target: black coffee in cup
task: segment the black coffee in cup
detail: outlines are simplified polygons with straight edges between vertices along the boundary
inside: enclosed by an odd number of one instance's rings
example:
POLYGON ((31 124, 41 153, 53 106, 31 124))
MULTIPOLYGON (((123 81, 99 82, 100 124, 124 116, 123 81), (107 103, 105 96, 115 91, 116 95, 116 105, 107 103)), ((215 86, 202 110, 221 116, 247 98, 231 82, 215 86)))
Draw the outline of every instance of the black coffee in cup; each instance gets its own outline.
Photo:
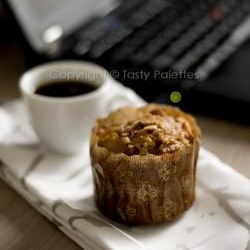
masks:
POLYGON ((39 86, 35 91, 36 94, 44 96, 53 97, 65 98, 66 97, 72 97, 87 94, 97 89, 97 86, 94 85, 88 82, 74 81, 58 81, 56 82, 51 82, 45 83, 39 86))

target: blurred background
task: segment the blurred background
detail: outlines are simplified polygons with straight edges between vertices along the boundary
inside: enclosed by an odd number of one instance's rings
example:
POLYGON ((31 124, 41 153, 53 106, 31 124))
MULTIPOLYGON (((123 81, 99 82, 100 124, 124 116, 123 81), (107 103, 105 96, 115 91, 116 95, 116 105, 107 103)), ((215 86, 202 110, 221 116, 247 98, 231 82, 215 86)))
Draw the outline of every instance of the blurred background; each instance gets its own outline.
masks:
POLYGON ((184 0, 136 0, 132 1, 104 0, 74 0, 70 1, 56 0, 0 0, 0 28, 1 32, 0 47, 0 73, 0 86, 5 89, 0 96, 2 101, 18 95, 16 81, 24 70, 44 62, 63 59, 72 59, 92 61, 101 65, 111 72, 116 79, 133 89, 149 102, 168 103, 179 106, 187 111, 240 123, 250 124, 250 118, 248 114, 250 109, 250 86, 249 82, 250 46, 249 40, 250 28, 250 0, 206 0, 202 1, 184 0))
POLYGON ((19 96, 17 85, 18 79, 20 75, 23 71, 25 67, 24 65, 25 63, 24 55, 17 35, 17 29, 12 26, 14 26, 6 12, 5 8, 3 6, 3 1, 0 1, 0 29, 1 33, 0 40, 0 102, 6 101, 19 96))

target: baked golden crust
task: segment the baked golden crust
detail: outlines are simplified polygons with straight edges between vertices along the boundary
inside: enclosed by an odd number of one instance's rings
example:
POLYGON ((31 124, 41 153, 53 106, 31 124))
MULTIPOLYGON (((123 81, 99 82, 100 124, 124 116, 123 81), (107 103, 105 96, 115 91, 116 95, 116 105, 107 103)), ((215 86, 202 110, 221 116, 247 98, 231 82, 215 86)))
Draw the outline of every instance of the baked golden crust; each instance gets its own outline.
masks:
POLYGON ((139 109, 133 108, 126 108, 120 109, 112 113, 105 119, 98 120, 92 131, 91 140, 91 146, 90 150, 95 187, 95 200, 98 207, 105 215, 112 219, 130 224, 137 225, 159 223, 165 221, 172 220, 189 208, 193 203, 195 196, 195 172, 196 164, 200 142, 200 131, 194 119, 178 109, 163 105, 151 104, 139 109))
POLYGON ((97 124, 98 124, 96 132, 99 138, 98 141, 98 145, 105 148, 114 153, 124 153, 128 155, 144 155, 149 154, 160 155, 166 153, 171 153, 181 149, 191 144, 195 137, 199 136, 199 130, 194 126, 195 122, 191 117, 178 109, 162 105, 151 104, 139 109, 126 107, 118 110, 112 113, 105 119, 98 120, 97 124))

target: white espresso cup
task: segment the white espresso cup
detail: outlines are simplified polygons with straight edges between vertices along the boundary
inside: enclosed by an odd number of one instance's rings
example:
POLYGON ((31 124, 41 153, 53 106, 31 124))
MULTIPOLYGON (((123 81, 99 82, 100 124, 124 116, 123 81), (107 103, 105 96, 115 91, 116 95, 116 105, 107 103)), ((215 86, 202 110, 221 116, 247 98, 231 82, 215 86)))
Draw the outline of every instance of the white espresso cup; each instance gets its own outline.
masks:
POLYGON ((43 145, 50 151, 63 154, 74 154, 83 150, 89 140, 90 131, 96 119, 107 112, 107 106, 110 101, 110 95, 108 90, 113 79, 106 70, 94 64, 85 62, 75 61, 63 61, 44 64, 28 71, 21 77, 19 85, 22 93, 26 101, 30 115, 32 125, 43 145), (71 97, 53 97, 41 95, 35 93, 38 87, 46 83, 51 83, 59 81, 62 82, 67 80, 91 83, 96 89, 88 93, 71 97))

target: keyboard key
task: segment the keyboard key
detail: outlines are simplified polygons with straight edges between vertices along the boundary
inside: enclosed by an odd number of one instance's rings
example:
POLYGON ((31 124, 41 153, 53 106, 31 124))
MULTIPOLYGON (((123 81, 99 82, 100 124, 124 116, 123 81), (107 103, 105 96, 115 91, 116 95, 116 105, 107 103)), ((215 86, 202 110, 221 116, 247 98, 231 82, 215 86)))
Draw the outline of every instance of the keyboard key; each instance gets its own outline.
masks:
POLYGON ((191 49, 180 59, 173 65, 173 68, 177 70, 186 70, 188 69, 194 64, 204 55, 214 48, 221 39, 223 39, 244 16, 244 14, 241 9, 237 9, 239 10, 236 10, 232 13, 219 25, 210 33, 203 38, 198 44, 191 49))
POLYGON ((199 76, 199 80, 205 80, 211 73, 213 71, 225 60, 235 51, 236 51, 239 46, 243 44, 246 40, 250 38, 250 16, 248 16, 248 18, 241 23, 236 29, 222 45, 218 48, 198 67, 196 71, 199 76))
POLYGON ((93 45, 91 49, 90 54, 93 58, 97 58, 101 56, 108 50, 114 46, 116 44, 121 41, 130 34, 132 33, 132 29, 131 28, 126 26, 127 25, 123 25, 113 31, 104 38, 103 38, 98 42, 94 45, 93 45))
POLYGON ((113 16, 109 16, 103 19, 94 21, 89 25, 82 30, 82 31, 78 32, 77 37, 78 42, 76 44, 74 48, 74 52, 78 55, 83 55, 89 52, 90 49, 94 43, 104 36, 109 32, 115 28, 121 25, 121 20, 117 17, 114 14, 113 16))
POLYGON ((210 18, 214 21, 218 22, 222 20, 224 15, 224 13, 222 9, 221 10, 220 6, 216 5, 218 6, 214 6, 210 11, 210 18))
MULTIPOLYGON (((159 31, 164 27, 175 20, 180 12, 184 11, 185 7, 184 3, 191 1, 189 0, 185 0, 183 4, 180 4, 173 6, 173 5, 165 7, 153 20, 151 20, 149 24, 144 26, 135 32, 135 33, 122 43, 122 45, 114 51, 111 57, 116 62, 124 59, 130 55, 151 38, 157 36, 159 40, 166 39, 165 32, 159 34, 159 31), (165 14, 167 10, 168 15, 165 14), (128 47, 132 47, 129 50, 128 47), (136 40, 136 42, 133 41, 136 40)), ((174 27, 168 31, 168 37, 171 33, 174 37, 178 32, 178 27, 174 27)), ((183 25, 180 22, 179 26, 183 25)))
POLYGON ((148 1, 148 4, 146 4, 141 8, 130 16, 127 21, 131 26, 137 27, 137 28, 142 26, 150 20, 155 16, 161 12, 171 4, 171 1, 159 0, 157 1, 148 1))
MULTIPOLYGON (((152 61, 152 66, 157 68, 161 68, 168 67, 174 61, 176 57, 180 55, 190 46, 197 40, 214 25, 213 21, 207 17, 204 17, 203 19, 197 22, 195 26, 194 26, 186 32, 168 48, 164 51, 152 61)), ((151 54, 149 58, 152 56, 151 54)))
MULTIPOLYGON (((198 20, 194 26, 190 27, 190 29, 186 32, 168 48, 162 52, 154 59, 153 59, 151 64, 153 67, 160 68, 165 68, 170 67, 170 66, 176 59, 179 56, 194 43, 199 39, 213 27, 215 26, 217 21, 214 21, 214 20, 210 18, 210 14, 207 15, 209 16, 206 16, 200 20, 198 20)), ((228 30, 227 27, 226 27, 221 26, 221 31, 216 32, 216 34, 212 34, 211 37, 212 40, 217 40, 219 39, 215 37, 217 36, 221 36, 223 32, 227 34, 228 30)), ((227 5, 223 4, 223 2, 220 2, 221 7, 220 7, 222 11, 226 14, 230 11, 231 11, 234 6, 235 5, 230 5, 230 7, 227 5)), ((201 54, 204 50, 201 48, 197 48, 197 51, 200 51, 201 54)), ((210 47, 213 43, 209 44, 207 42, 204 46, 210 47)))
MULTIPOLYGON (((128 36, 137 28, 143 24, 151 19, 160 12, 162 12, 165 7, 169 5, 169 2, 164 0, 158 0, 153 3, 152 1, 147 1, 149 2, 142 6, 142 8, 132 13, 130 17, 123 23, 111 32, 104 36, 99 39, 93 46, 89 54, 95 58, 100 57, 110 49, 123 40, 128 36), (135 20, 136 17, 137 23, 135 20)), ((156 28, 156 24, 150 23, 147 29, 143 29, 139 32, 133 33, 137 36, 139 36, 141 40, 146 39, 150 32, 156 28)))
MULTIPOLYGON (((172 41, 180 36, 182 36, 181 33, 189 28, 193 30, 192 24, 196 22, 201 17, 203 12, 199 12, 199 9, 203 10, 208 7, 203 1, 198 5, 196 4, 192 6, 191 10, 189 10, 188 15, 186 15, 176 21, 162 32, 158 34, 155 38, 147 42, 147 44, 141 48, 139 48, 137 52, 131 55, 131 60, 139 64, 145 63, 152 59, 153 55, 154 57, 159 51, 161 55, 162 54, 161 50, 168 45, 172 41)), ((197 29, 208 29, 208 22, 212 22, 206 18, 203 24, 202 22, 197 29)), ((181 40, 177 42, 184 47, 188 47, 188 42, 181 40)), ((188 35, 189 35, 189 40, 193 35, 193 31, 191 30, 188 35)), ((169 63, 173 61, 169 57, 165 60, 169 63)), ((171 50, 179 51, 176 45, 175 47, 170 49, 171 50)), ((153 66, 157 68, 157 63, 153 62, 153 66)), ((163 60, 158 60, 159 58, 155 61, 163 62, 163 60)), ((201 35, 197 34, 196 39, 201 35)), ((172 43, 175 44, 176 42, 172 43)), ((168 53, 165 54, 168 55, 168 53)))

